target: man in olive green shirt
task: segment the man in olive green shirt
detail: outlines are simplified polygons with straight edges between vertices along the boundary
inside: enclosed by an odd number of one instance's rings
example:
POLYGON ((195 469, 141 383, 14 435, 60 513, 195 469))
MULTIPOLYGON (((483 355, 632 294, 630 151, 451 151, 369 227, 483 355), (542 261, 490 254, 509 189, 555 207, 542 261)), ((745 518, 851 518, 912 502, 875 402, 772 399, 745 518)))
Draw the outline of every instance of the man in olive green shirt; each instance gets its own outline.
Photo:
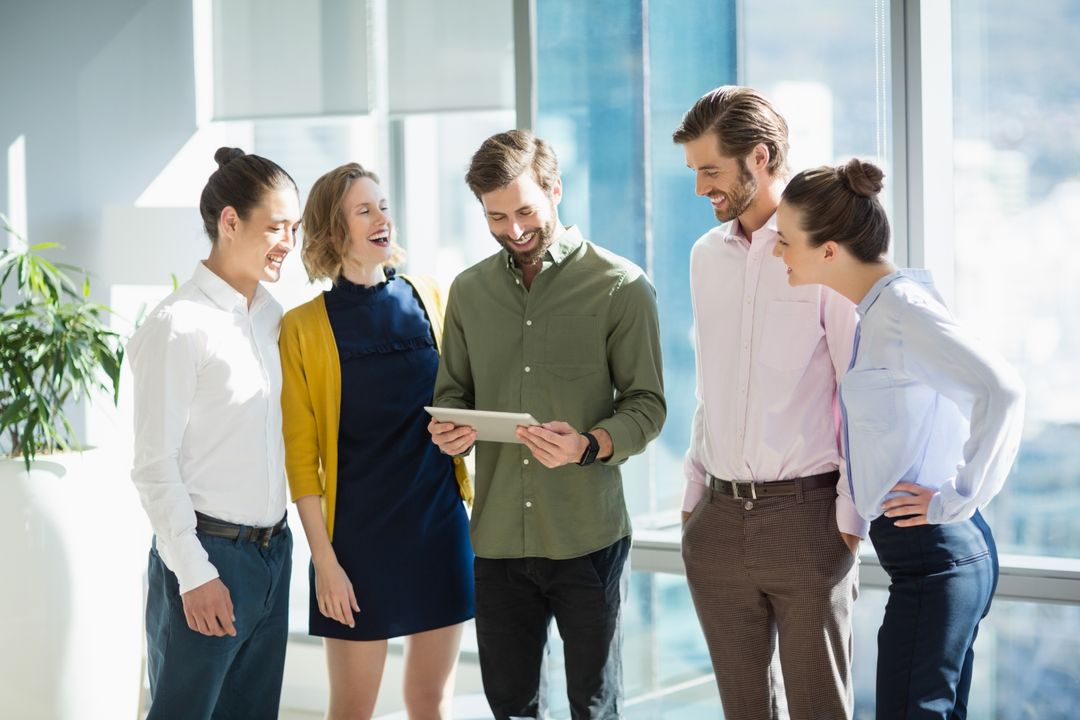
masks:
MULTIPOLYGON (((564 640, 568 693, 573 717, 607 718, 621 715, 620 606, 630 530, 618 466, 659 434, 666 415, 655 292, 645 273, 632 263, 583 239, 578 229, 561 225, 556 208, 563 196, 557 161, 548 144, 527 131, 515 130, 488 138, 473 157, 466 180, 483 207, 489 228, 504 249, 460 274, 450 290, 434 401, 436 406, 530 413, 543 425, 517 429, 522 444, 481 442, 476 449, 476 496, 470 525, 476 558, 476 625, 485 692, 496 718, 541 716, 540 673, 550 619, 554 616, 564 640)), ((435 443, 448 454, 465 454, 477 439, 473 428, 432 421, 429 427, 435 443)))

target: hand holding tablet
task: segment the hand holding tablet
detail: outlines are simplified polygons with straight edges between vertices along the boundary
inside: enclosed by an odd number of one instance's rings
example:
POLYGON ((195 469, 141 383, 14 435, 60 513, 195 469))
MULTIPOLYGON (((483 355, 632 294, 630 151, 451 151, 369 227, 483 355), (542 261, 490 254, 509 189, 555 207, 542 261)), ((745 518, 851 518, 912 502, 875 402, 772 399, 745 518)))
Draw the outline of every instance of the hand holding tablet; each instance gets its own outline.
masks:
POLYGON ((521 444, 515 433, 516 427, 540 424, 531 414, 435 407, 425 407, 426 411, 438 422, 454 423, 456 425, 473 427, 477 432, 477 440, 521 444))

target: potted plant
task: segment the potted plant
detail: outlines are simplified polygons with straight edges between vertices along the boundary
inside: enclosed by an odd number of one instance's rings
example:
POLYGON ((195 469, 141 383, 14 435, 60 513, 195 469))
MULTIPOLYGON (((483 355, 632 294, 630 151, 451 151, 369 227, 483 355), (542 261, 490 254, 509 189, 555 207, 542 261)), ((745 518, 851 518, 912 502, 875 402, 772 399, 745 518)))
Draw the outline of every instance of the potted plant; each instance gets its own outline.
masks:
MULTIPOLYGON (((14 247, 0 251, 0 494, 0 545, 3 549, 6 581, 0 595, 0 637, 5 637, 5 651, 0 654, 0 715, 23 718, 134 717, 140 685, 141 573, 145 535, 140 534, 138 500, 120 460, 104 449, 87 452, 68 415, 81 403, 102 397, 118 401, 123 355, 122 338, 106 325, 110 310, 90 299, 88 278, 78 268, 48 260, 43 253, 58 247, 54 242, 28 246, 19 236, 14 247)), ((5 232, 15 235, 6 217, 0 216, 5 232)))
POLYGON ((40 253, 59 246, 54 242, 28 246, 11 227, 6 217, 0 215, 5 231, 19 239, 19 246, 0 251, 0 446, 8 455, 22 458, 28 472, 37 454, 82 449, 66 413, 69 403, 92 399, 97 393, 108 392, 115 404, 118 397, 123 349, 118 334, 110 330, 102 320, 108 309, 90 300, 89 278, 85 276, 78 287, 66 272, 78 270, 66 264, 53 264, 40 253), (13 303, 4 302, 11 295, 13 303))

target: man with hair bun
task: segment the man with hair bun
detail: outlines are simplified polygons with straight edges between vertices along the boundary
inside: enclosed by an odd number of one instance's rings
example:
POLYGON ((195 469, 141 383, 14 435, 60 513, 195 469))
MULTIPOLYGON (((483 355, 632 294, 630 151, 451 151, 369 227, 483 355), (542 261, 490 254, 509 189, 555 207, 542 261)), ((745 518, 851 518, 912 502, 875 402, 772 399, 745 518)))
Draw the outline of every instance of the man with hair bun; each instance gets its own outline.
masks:
POLYGON ((850 666, 852 652, 851 615, 857 591, 857 547, 867 528, 850 499, 838 438, 837 385, 849 362, 856 321, 853 303, 825 287, 790 288, 783 265, 772 256, 777 239, 776 212, 786 173, 787 123, 764 96, 749 87, 723 86, 703 95, 687 113, 673 135, 695 177, 695 193, 708 198, 720 225, 703 235, 692 248, 690 274, 697 360, 697 407, 685 463, 686 488, 683 505, 683 556, 693 601, 708 645, 726 719, 762 719, 791 718, 850 718, 853 704, 850 666), (774 659, 778 649, 782 688, 774 659))
MULTIPOLYGON (((564 193, 555 154, 547 143, 526 130, 512 130, 488 138, 474 155, 465 179, 483 208, 490 232, 504 249, 460 273, 450 290, 434 400, 437 406, 529 413, 543 424, 516 430, 521 444, 482 442, 476 447, 476 490, 470 529, 475 552, 476 632, 485 694, 495 718, 543 717, 546 700, 541 691, 541 669, 552 617, 564 641, 567 694, 572 718, 615 718, 623 716, 620 619, 631 528, 618 467, 658 435, 665 418, 657 308, 654 287, 640 267, 584 239, 578 228, 561 224, 557 209, 564 193)), ((432 421, 428 430, 442 451, 457 456, 468 452, 477 438, 473 428, 432 421)))
POLYGON ((282 309, 261 284, 279 280, 282 263, 294 246, 300 218, 297 188, 290 175, 270 160, 232 148, 220 148, 215 155, 218 165, 201 194, 200 213, 212 246, 208 257, 196 265, 194 275, 156 307, 126 345, 134 377, 134 463, 131 475, 154 532, 147 573, 146 632, 151 704, 147 719, 277 718, 287 638, 292 539, 287 523, 281 405, 281 369, 277 345, 282 309))

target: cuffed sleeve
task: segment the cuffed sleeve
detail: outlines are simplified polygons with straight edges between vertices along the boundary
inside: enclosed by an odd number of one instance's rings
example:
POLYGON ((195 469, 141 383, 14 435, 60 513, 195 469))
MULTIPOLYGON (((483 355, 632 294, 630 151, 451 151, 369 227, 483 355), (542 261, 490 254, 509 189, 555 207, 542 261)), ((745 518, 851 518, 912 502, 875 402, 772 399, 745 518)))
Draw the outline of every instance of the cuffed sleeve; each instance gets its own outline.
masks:
POLYGON ((180 452, 191 406, 197 388, 199 357, 190 334, 177 332, 171 314, 165 309, 147 320, 126 348, 134 378, 134 462, 131 476, 156 538, 157 550, 166 566, 177 576, 180 592, 184 593, 216 578, 218 574, 196 534, 196 517, 191 497, 180 472, 180 452))

